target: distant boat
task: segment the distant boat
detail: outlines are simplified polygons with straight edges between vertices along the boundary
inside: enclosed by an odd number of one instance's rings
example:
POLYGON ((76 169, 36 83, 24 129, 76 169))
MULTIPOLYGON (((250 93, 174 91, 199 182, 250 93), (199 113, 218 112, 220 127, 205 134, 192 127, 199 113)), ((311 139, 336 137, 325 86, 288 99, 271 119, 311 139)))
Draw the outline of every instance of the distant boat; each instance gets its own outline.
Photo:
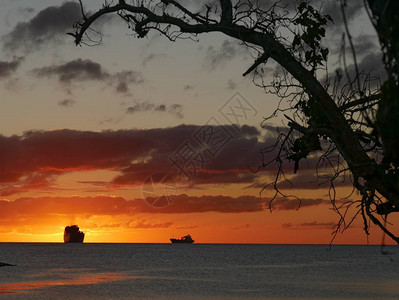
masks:
POLYGON ((190 235, 187 235, 183 236, 183 237, 179 239, 172 238, 169 240, 173 243, 194 243, 194 241, 190 235))
POLYGON ((85 234, 81 231, 80 231, 78 226, 76 225, 70 225, 72 226, 67 226, 65 227, 64 236, 64 242, 67 243, 83 243, 84 238, 85 234))

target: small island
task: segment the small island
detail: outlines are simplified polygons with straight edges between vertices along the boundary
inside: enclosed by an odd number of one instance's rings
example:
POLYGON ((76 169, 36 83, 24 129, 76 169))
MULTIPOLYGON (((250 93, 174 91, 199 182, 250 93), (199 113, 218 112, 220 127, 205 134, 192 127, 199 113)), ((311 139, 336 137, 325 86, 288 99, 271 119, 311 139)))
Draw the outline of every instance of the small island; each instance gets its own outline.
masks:
POLYGON ((70 225, 72 226, 67 226, 65 227, 64 236, 64 243, 83 243, 84 237, 85 236, 84 232, 80 231, 78 226, 76 225, 70 225))

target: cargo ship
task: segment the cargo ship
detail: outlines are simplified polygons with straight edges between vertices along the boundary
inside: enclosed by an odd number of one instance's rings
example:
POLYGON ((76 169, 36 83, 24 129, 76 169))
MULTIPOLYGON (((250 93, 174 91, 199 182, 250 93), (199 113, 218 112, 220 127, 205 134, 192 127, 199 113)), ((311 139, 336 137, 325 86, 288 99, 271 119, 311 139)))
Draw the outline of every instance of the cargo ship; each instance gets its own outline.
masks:
POLYGON ((85 236, 84 232, 80 231, 78 226, 76 225, 70 225, 72 226, 67 226, 65 227, 64 236, 64 242, 67 243, 83 243, 84 237, 85 236))
POLYGON ((183 237, 179 239, 172 238, 169 240, 173 243, 194 243, 194 241, 190 235, 187 235, 183 236, 183 237))

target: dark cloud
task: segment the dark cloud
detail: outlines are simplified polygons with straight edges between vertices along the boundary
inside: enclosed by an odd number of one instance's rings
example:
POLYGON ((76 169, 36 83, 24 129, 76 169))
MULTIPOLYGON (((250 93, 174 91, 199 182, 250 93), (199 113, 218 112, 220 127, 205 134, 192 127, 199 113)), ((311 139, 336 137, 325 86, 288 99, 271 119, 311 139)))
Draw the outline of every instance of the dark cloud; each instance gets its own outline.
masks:
POLYGON ((149 55, 145 56, 143 60, 142 61, 142 65, 145 66, 150 62, 154 60, 155 59, 159 58, 163 58, 167 56, 164 54, 160 54, 150 53, 149 55))
MULTIPOLYGON (((364 34, 357 37, 352 37, 352 39, 357 58, 358 59, 363 57, 371 53, 381 53, 381 50, 379 46, 377 36, 366 34, 364 34)), ((342 42, 333 44, 329 48, 331 54, 336 55, 340 55, 343 49, 342 40, 340 41, 342 42)), ((349 43, 346 39, 345 49, 345 53, 348 58, 352 56, 351 48, 349 43)))
POLYGON ((25 8, 19 8, 16 10, 20 13, 24 13, 31 14, 35 12, 35 9, 33 8, 27 7, 25 8))
MULTIPOLYGON (((342 27, 344 22, 341 10, 340 2, 333 0, 327 0, 322 5, 322 13, 330 16, 333 20, 333 24, 330 24, 330 27, 334 29, 339 29, 336 27, 342 27)), ((364 3, 361 1, 345 1, 346 5, 345 6, 345 14, 348 22, 354 21, 359 14, 364 10, 364 3)), ((343 28, 339 28, 340 31, 343 28)))
MULTIPOLYGON (((263 211, 266 207, 266 200, 255 196, 244 196, 234 197, 222 195, 213 196, 209 195, 197 196, 189 196, 185 194, 177 195, 171 205, 160 210, 152 208, 146 204, 141 208, 141 212, 154 213, 159 210, 162 213, 172 214, 179 213, 200 213, 209 212, 230 213, 263 211)), ((150 202, 150 198, 146 200, 150 202)))
POLYGON ((179 226, 175 228, 177 229, 194 229, 199 227, 195 225, 191 226, 179 226))
POLYGON ((286 223, 282 224, 282 227, 286 229, 309 229, 313 228, 326 229, 332 229, 338 224, 334 222, 322 222, 314 221, 312 222, 306 222, 298 224, 288 223, 286 223))
MULTIPOLYGON (((194 164, 196 173, 192 176, 190 185, 216 184, 229 184, 236 183, 251 185, 265 180, 261 173, 257 175, 248 168, 256 169, 261 163, 260 150, 274 142, 274 138, 264 137, 265 132, 251 126, 241 126, 239 133, 234 125, 214 126, 181 125, 174 127, 158 129, 125 130, 96 132, 72 130, 38 131, 29 131, 20 136, 15 135, 10 137, 0 136, 0 182, 3 187, 1 194, 6 195, 41 187, 37 185, 28 184, 28 178, 35 175, 44 188, 51 188, 54 176, 73 171, 104 170, 110 169, 119 173, 109 183, 101 183, 100 188, 114 188, 142 184, 150 174, 162 172, 177 176, 180 170, 178 164, 172 165, 172 160, 185 158, 187 171, 191 172, 194 164), (218 142, 205 144, 201 134, 218 142), (187 146, 191 147, 194 157, 185 157, 187 146), (228 139, 223 139, 222 132, 234 132, 228 139), (204 159, 203 165, 198 165, 200 156, 204 159), (219 146, 213 150, 212 146, 219 146)), ((297 189, 305 185, 315 177, 309 172, 298 179, 297 189)), ((271 164, 265 169, 266 175, 276 171, 276 165, 271 164)), ((265 154, 265 161, 275 158, 276 153, 265 154)), ((300 169, 304 171, 314 168, 314 162, 305 168, 300 169)), ((274 203, 281 206, 290 205, 284 202, 274 203)), ((286 169, 288 175, 291 169, 286 169)), ((100 185, 94 183, 95 188, 100 185)), ((307 205, 306 199, 303 205, 307 205)))
POLYGON ((70 1, 58 6, 50 6, 41 11, 33 18, 26 22, 19 22, 10 33, 3 38, 4 42, 4 49, 9 52, 14 52, 20 49, 24 54, 41 48, 45 45, 50 43, 59 42, 66 39, 67 37, 65 33, 72 30, 71 29, 74 23, 81 18, 80 5, 76 2, 70 1))
POLYGON ((143 82, 141 73, 132 71, 124 71, 115 73, 111 73, 104 69, 100 64, 87 59, 77 59, 66 63, 62 64, 39 68, 34 69, 32 70, 33 74, 39 77, 56 77, 60 83, 70 90, 71 86, 75 82, 79 83, 83 81, 99 81, 111 84, 116 85, 116 91, 119 93, 129 93, 128 84, 137 84, 143 82))
POLYGON ((244 54, 248 52, 245 47, 238 44, 238 42, 229 40, 225 40, 219 48, 215 48, 214 46, 209 46, 206 56, 205 61, 205 67, 212 70, 218 67, 222 67, 228 62, 238 56, 244 54))
POLYGON ((252 226, 249 224, 245 224, 235 227, 231 228, 231 230, 241 230, 250 228, 252 226))
MULTIPOLYGON (((357 37, 354 42, 356 53, 359 57, 363 57, 368 54, 377 52, 381 52, 381 50, 378 44, 378 41, 376 36, 364 35, 357 37)), ((348 47, 347 53, 349 53, 350 49, 348 47)))
POLYGON ((54 214, 58 213, 68 215, 74 215, 80 213, 88 215, 107 215, 128 214, 134 212, 134 206, 122 197, 108 197, 104 196, 90 197, 82 197, 74 196, 72 197, 52 197, 30 198, 20 198, 14 201, 10 201, 0 200, 0 214, 2 218, 20 215, 35 215, 40 216, 54 214))
MULTIPOLYGON (((386 80, 387 75, 384 66, 382 58, 383 54, 380 47, 377 36, 368 34, 364 34, 355 38, 354 36, 352 39, 357 59, 359 72, 369 73, 373 76, 379 76, 382 81, 386 80)), ((346 40, 345 50, 342 49, 342 42, 337 45, 331 45, 330 50, 331 54, 336 55, 342 55, 342 51, 345 51, 348 67, 347 65, 347 70, 351 77, 354 78, 356 74, 355 73, 355 67, 353 63, 352 56, 352 50, 350 46, 348 41, 346 40)))
POLYGON ((122 71, 110 75, 110 81, 116 83, 116 90, 118 93, 127 94, 130 92, 129 89, 129 85, 132 84, 139 84, 143 82, 143 78, 141 73, 140 72, 130 71, 122 71))
POLYGON ((206 170, 202 171, 198 171, 196 175, 192 180, 192 185, 205 184, 229 184, 233 183, 238 184, 242 183, 246 184, 251 183, 258 177, 258 175, 249 171, 245 172, 242 168, 239 172, 229 171, 207 172, 206 170))
POLYGON ((3 78, 9 77, 10 76, 17 70, 21 63, 23 59, 24 58, 14 58, 14 60, 9 62, 1 61, 0 62, 0 79, 3 78))
POLYGON ((192 85, 187 85, 184 87, 184 91, 190 90, 194 88, 194 86, 192 85))
MULTIPOLYGON (((359 72, 369 73, 373 76, 378 76, 381 80, 382 82, 386 80, 387 78, 387 73, 384 65, 382 59, 382 54, 380 53, 370 52, 369 54, 363 57, 358 66, 359 72)), ((354 69, 353 65, 350 69, 354 69)))
MULTIPOLYGON (((34 131, 26 132, 22 136, 0 137, 0 183, 8 186, 7 193, 19 191, 16 187, 26 180, 27 176, 34 174, 45 174, 43 180, 64 172, 103 169, 112 169, 120 171, 120 175, 116 177, 113 184, 127 184, 132 185, 140 183, 150 174, 154 172, 171 172, 169 158, 185 140, 191 140, 193 133, 202 127, 191 125, 182 125, 175 127, 162 129, 130 130, 96 132, 69 130, 43 131, 34 131)), ((211 170, 220 170, 249 173, 248 164, 258 163, 258 149, 264 145, 257 142, 249 133, 256 134, 257 130, 249 127, 242 127, 246 135, 231 141, 231 148, 227 147, 223 153, 223 159, 216 159, 207 166, 209 173, 215 173, 214 179, 220 178, 224 182, 227 181, 211 170), (248 152, 252 156, 247 156, 248 152)), ((199 180, 204 180, 205 174, 199 176, 199 180)), ((229 129, 233 130, 232 125, 229 129)))
POLYGON ((227 89, 231 90, 235 90, 237 86, 237 84, 231 79, 230 79, 227 84, 227 89))
MULTIPOLYGON (((73 215, 83 214, 87 216, 94 215, 136 215, 141 213, 160 214, 201 213, 210 212, 229 213, 252 212, 256 212, 265 210, 266 200, 253 196, 241 196, 236 198, 222 195, 214 196, 190 196, 183 194, 176 196, 174 202, 168 207, 161 209, 153 208, 146 203, 143 199, 128 200, 122 197, 99 196, 87 197, 72 196, 70 197, 50 197, 28 198, 19 198, 14 201, 0 200, 0 219, 14 218, 17 216, 33 216, 37 217, 54 214, 73 215)), ((134 228, 165 228, 171 226, 173 222, 159 223, 151 223, 147 221, 138 222, 133 220, 128 226, 134 228)))
POLYGON ((124 224, 118 223, 112 223, 100 224, 100 225, 95 223, 90 225, 91 228, 120 228, 125 227, 124 224))
POLYGON ((173 104, 169 105, 165 104, 154 104, 147 101, 148 102, 144 102, 136 103, 135 105, 128 107, 126 113, 131 114, 133 114, 141 112, 165 112, 175 116, 178 118, 182 118, 183 117, 182 110, 182 105, 178 104, 173 104))
MULTIPOLYGON (((316 174, 313 168, 308 168, 298 173, 293 175, 289 180, 283 180, 278 183, 278 188, 282 190, 291 189, 325 189, 330 187, 331 183, 331 174, 319 174, 319 176, 316 174)), ((353 186, 352 178, 348 175, 344 176, 343 175, 334 179, 333 183, 335 188, 349 186, 353 186)), ((265 188, 265 182, 256 182, 250 186, 252 187, 259 188, 265 188)), ((273 189, 273 186, 269 186, 268 189, 273 189)))
MULTIPOLYGON (((97 224, 95 223, 90 225, 91 228, 128 228, 143 229, 164 228, 168 228, 174 224, 174 222, 153 222, 150 220, 143 219, 141 220, 132 220, 128 222, 124 223, 115 223, 97 224)), ((84 200, 84 198, 81 199, 84 200)))
POLYGON ((57 190, 51 186, 55 185, 54 184, 59 173, 60 172, 48 171, 41 172, 27 172, 22 175, 13 174, 7 174, 6 176, 12 175, 4 181, 0 183, 0 196, 6 197, 14 194, 26 192, 31 191, 45 191, 49 192, 57 190))
POLYGON ((282 210, 294 210, 305 207, 314 206, 330 203, 328 200, 320 199, 312 199, 306 198, 298 199, 278 198, 273 201, 271 205, 273 210, 275 209, 282 210))
MULTIPOLYGON (((0 200, 0 222, 7 223, 9 219, 16 220, 23 216, 25 221, 32 217, 35 219, 46 216, 57 215, 84 215, 88 217, 95 215, 119 215, 134 216, 145 213, 148 214, 176 214, 199 213, 215 212, 220 213, 246 213, 267 211, 269 200, 255 196, 247 195, 235 197, 223 195, 214 195, 190 196, 185 194, 181 194, 176 196, 170 206, 161 209, 151 207, 142 199, 138 198, 130 200, 120 197, 103 195, 87 197, 80 196, 60 197, 29 197, 19 198, 13 201, 4 200, 0 200)), ((173 222, 156 222, 148 220, 133 220, 124 224, 109 224, 109 227, 152 228, 167 228, 173 225, 173 222)), ((321 223, 312 222, 302 224, 302 226, 327 226, 332 223, 321 223)), ((242 228, 248 228, 248 225, 243 225, 242 228)))
POLYGON ((58 103, 58 105, 66 107, 70 107, 74 105, 76 102, 74 100, 70 99, 63 99, 65 100, 60 100, 58 103))
MULTIPOLYGON (((387 78, 387 73, 384 65, 382 59, 383 54, 379 51, 371 51, 359 59, 358 60, 358 65, 357 65, 361 82, 368 83, 365 85, 374 88, 379 87, 381 82, 384 82, 387 78)), ((356 69, 354 64, 350 64, 347 68, 346 72, 341 69, 340 72, 344 77, 343 81, 341 82, 340 87, 344 93, 347 92, 347 89, 343 88, 345 83, 347 83, 347 78, 346 74, 350 74, 349 75, 352 81, 356 78, 356 69)))
POLYGON ((174 222, 153 222, 146 220, 142 220, 138 221, 132 221, 126 224, 126 227, 129 228, 143 229, 162 228, 168 228, 174 224, 174 222))
POLYGON ((331 228, 337 225, 335 222, 320 222, 314 221, 312 222, 306 222, 299 224, 302 227, 324 227, 331 228))
POLYGON ((55 65, 47 67, 37 68, 33 70, 34 74, 40 77, 49 77, 56 76, 60 82, 69 84, 74 80, 78 81, 93 80, 103 80, 107 79, 110 75, 104 70, 100 64, 92 61, 88 59, 84 60, 78 59, 59 65, 55 65))
MULTIPOLYGON (((205 161, 203 167, 197 165, 196 175, 191 178, 193 185, 198 184, 217 184, 240 183, 251 183, 258 175, 253 173, 248 166, 258 166, 260 162, 259 150, 268 142, 262 142, 257 139, 260 133, 255 127, 249 126, 242 126, 240 134, 233 138, 232 137, 215 157, 206 153, 198 153, 193 164, 197 163, 201 164, 201 158, 205 161)), ((139 178, 145 178, 149 174, 156 172, 179 172, 178 167, 170 168, 171 159, 183 159, 191 151, 197 151, 204 146, 199 145, 193 137, 194 133, 203 132, 206 127, 194 126, 177 126, 174 131, 182 139, 176 140, 176 136, 171 136, 173 132, 167 133, 161 138, 165 141, 172 138, 174 145, 172 149, 165 149, 161 148, 156 150, 156 155, 152 156, 146 162, 133 164, 125 168, 121 169, 121 175, 115 177, 113 183, 117 185, 126 185, 135 184, 139 178)), ((232 131, 237 129, 232 126, 224 126, 226 127, 214 127, 214 132, 220 132, 219 128, 223 128, 232 131)), ((209 131, 205 130, 210 136, 209 131)))
POLYGON ((106 181, 77 181, 77 183, 86 184, 102 187, 106 187, 108 184, 108 182, 106 181))

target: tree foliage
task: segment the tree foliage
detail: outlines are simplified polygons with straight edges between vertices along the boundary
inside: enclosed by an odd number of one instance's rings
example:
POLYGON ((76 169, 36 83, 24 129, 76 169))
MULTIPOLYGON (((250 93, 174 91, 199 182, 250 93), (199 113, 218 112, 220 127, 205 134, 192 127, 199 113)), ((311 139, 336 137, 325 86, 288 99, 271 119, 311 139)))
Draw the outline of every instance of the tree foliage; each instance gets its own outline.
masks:
POLYGON ((294 9, 289 9, 278 1, 268 6, 268 1, 244 0, 222 0, 204 3, 201 7, 193 8, 184 1, 164 0, 106 1, 99 10, 89 15, 81 2, 83 20, 75 24, 75 32, 69 34, 73 36, 77 45, 94 42, 90 35, 93 24, 103 15, 118 14, 138 38, 143 38, 153 31, 160 33, 172 41, 183 38, 195 39, 201 33, 220 32, 245 44, 254 56, 254 63, 243 75, 252 73, 255 84, 280 97, 280 105, 272 116, 282 112, 287 119, 288 129, 281 133, 272 149, 277 153, 273 161, 262 161, 259 171, 274 161, 279 167, 274 183, 275 195, 285 195, 277 188, 284 176, 283 164, 286 159, 294 162, 294 172, 298 171, 300 161, 314 154, 319 156, 318 170, 322 166, 332 169, 334 174, 329 177, 331 199, 334 209, 341 217, 334 233, 346 229, 359 214, 364 220, 364 229, 367 235, 370 221, 378 226, 398 244, 399 240, 386 226, 388 214, 399 211, 399 119, 399 89, 398 85, 399 71, 399 1, 379 0, 365 0, 364 4, 377 33, 384 57, 383 62, 389 78, 380 85, 378 79, 358 70, 355 47, 352 42, 345 14, 345 0, 339 0, 355 68, 354 76, 346 67, 329 72, 327 65, 329 50, 323 43, 327 25, 333 21, 330 16, 324 15, 309 1, 300 1, 294 9), (355 190, 359 191, 360 199, 337 204, 335 197, 334 181, 343 176, 350 176, 355 190), (269 83, 265 81, 265 69, 268 59, 273 59, 283 70, 269 83), (348 218, 347 211, 353 207, 357 208, 354 216, 348 218))

